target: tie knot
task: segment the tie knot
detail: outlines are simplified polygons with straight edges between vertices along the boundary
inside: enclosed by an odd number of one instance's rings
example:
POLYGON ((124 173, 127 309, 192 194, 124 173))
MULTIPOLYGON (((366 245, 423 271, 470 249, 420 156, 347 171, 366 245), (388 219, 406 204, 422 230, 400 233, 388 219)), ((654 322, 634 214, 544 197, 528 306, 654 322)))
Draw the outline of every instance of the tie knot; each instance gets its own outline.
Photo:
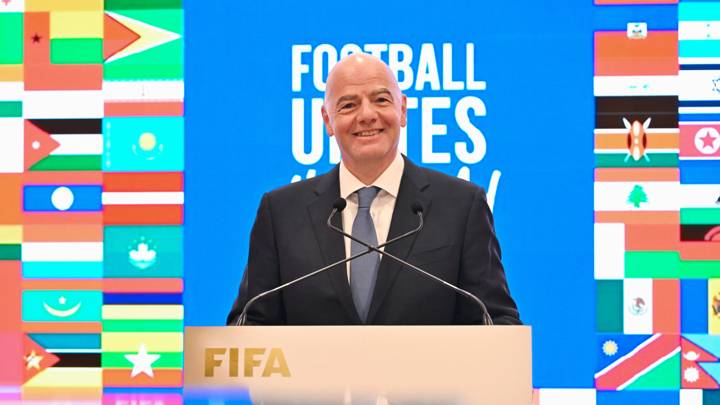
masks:
POLYGON ((365 187, 360 189, 356 192, 358 196, 358 208, 369 208, 372 202, 377 195, 379 191, 378 187, 373 186, 371 187, 365 187))

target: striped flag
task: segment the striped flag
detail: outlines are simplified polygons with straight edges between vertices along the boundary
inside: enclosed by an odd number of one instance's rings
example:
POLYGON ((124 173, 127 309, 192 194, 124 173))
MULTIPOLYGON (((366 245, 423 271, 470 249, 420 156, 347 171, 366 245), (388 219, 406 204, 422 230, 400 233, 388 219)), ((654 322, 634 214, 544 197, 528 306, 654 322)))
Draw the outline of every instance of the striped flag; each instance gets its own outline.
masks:
POLYGON ((679 20, 678 31, 679 44, 678 49, 679 61, 682 69, 686 69, 692 65, 701 69, 720 64, 720 30, 718 30, 718 22, 720 18, 720 5, 716 2, 681 2, 678 7, 678 16, 679 20))
POLYGON ((705 69, 684 69, 680 71, 679 115, 680 121, 684 122, 705 121, 716 121, 720 120, 720 68, 715 70, 705 69))
POLYGON ((101 160, 103 148, 102 140, 101 119, 42 119, 42 120, 25 120, 25 168, 32 170, 55 170, 66 171, 89 170, 101 170, 101 160))
POLYGON ((629 335, 599 336, 599 370, 595 375, 595 386, 599 390, 672 389, 680 389, 680 382, 678 376, 680 372, 680 336, 669 334, 656 334, 651 336, 643 335, 629 335))
POLYGON ((122 293, 106 293, 103 309, 103 330, 102 340, 104 375, 105 387, 131 387, 135 386, 178 387, 182 385, 183 315, 183 307, 179 302, 182 296, 171 293, 146 293, 142 294, 122 293))
POLYGON ((105 173, 104 190, 102 197, 102 202, 104 209, 104 223, 108 225, 136 225, 153 224, 166 225, 182 224, 183 218, 184 195, 183 188, 183 174, 178 172, 163 172, 159 173, 105 173))
POLYGON ((655 96, 633 97, 625 96, 623 97, 596 97, 595 163, 596 167, 603 168, 677 167, 679 136, 677 128, 677 96, 655 96))

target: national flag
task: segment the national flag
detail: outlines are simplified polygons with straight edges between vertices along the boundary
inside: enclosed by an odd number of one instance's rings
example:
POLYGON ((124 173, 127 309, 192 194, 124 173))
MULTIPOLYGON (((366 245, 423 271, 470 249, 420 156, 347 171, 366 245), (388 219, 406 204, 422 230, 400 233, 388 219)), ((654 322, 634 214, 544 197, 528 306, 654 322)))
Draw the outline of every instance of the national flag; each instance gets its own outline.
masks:
POLYGON ((183 336, 182 332, 104 332, 102 337, 104 380, 106 387, 142 386, 173 387, 182 386, 182 356, 183 336))
POLYGON ((594 56, 595 66, 594 76, 636 76, 640 75, 673 76, 677 74, 678 68, 677 56, 678 52, 678 36, 677 31, 657 31, 649 30, 646 39, 639 40, 628 38, 626 31, 617 31, 595 32, 594 36, 595 52, 594 56))
POLYGON ((676 167, 678 155, 677 104, 677 96, 648 96, 646 97, 596 97, 596 167, 676 167))
POLYGON ((708 305, 707 301, 708 293, 708 284, 707 280, 699 279, 685 279, 680 281, 681 285, 681 330, 685 333, 708 333, 708 318, 707 313, 708 305))
POLYGON ((103 134, 105 147, 103 157, 103 170, 107 172, 163 172, 182 171, 184 167, 184 130, 182 117, 135 117, 129 118, 106 118, 103 122, 103 134))
POLYGON ((103 86, 103 93, 105 100, 105 117, 133 116, 182 116, 184 108, 183 102, 184 94, 184 83, 180 80, 165 80, 161 81, 104 81, 103 86))
POLYGON ((680 160, 720 160, 720 123, 702 123, 698 124, 684 123, 680 123, 680 160))
POLYGON ((680 170, 680 179, 681 183, 690 184, 720 184, 720 160, 683 160, 678 163, 680 170))
POLYGON ((98 119, 37 119, 25 121, 25 168, 31 170, 58 170, 67 171, 90 170, 102 170, 102 121, 98 119))
POLYGON ((707 389, 716 389, 720 388, 720 364, 719 360, 720 354, 720 336, 701 334, 683 334, 681 339, 682 359, 682 388, 707 389))
POLYGON ((3 197, 2 204, 0 204, 0 224, 6 224, 13 225, 22 224, 22 176, 18 174, 6 174, 0 173, 0 193, 3 197))
POLYGON ((106 226, 105 231, 104 242, 105 278, 181 278, 183 273, 183 228, 179 226, 106 226))
POLYGON ((47 352, 57 357, 57 362, 54 366, 56 373, 61 371, 57 369, 63 369, 67 373, 89 372, 93 369, 101 367, 101 333, 33 333, 28 336, 44 347, 47 352))
POLYGON ((624 96, 674 96, 678 94, 679 90, 679 84, 678 77, 674 75, 642 76, 641 75, 621 76, 595 76, 593 88, 595 97, 624 96))
POLYGON ((679 107, 680 121, 686 122, 705 121, 716 121, 720 120, 720 67, 717 69, 699 69, 695 68, 681 70, 679 75, 680 79, 679 107))
POLYGON ((679 59, 681 65, 696 64, 719 64, 717 59, 720 55, 720 48, 718 44, 720 40, 720 30, 718 26, 718 20, 720 20, 720 5, 716 2, 681 2, 678 7, 679 59))
MULTIPOLYGON (((25 118, 73 118, 102 117, 102 96, 100 92, 95 96, 88 90, 100 90, 102 86, 103 64, 51 64, 50 13, 45 11, 37 12, 33 10, 46 8, 35 0, 24 15, 25 30, 24 61, 24 81, 25 89, 32 93, 41 90, 71 90, 78 91, 82 95, 73 97, 71 92, 61 92, 50 94, 43 92, 28 95, 34 104, 31 110, 26 110, 25 118), (74 102, 81 102, 79 110, 73 111, 71 107, 74 102), (99 102, 99 106, 95 106, 95 102, 99 102)), ((72 1, 54 2, 56 8, 72 11, 72 1)))
POLYGON ((29 290, 22 293, 22 305, 23 321, 28 322, 101 322, 102 291, 41 290, 29 290))
POLYGON ((21 118, 0 118, 0 175, 3 173, 23 173, 23 123, 21 118))
MULTIPOLYGON (((183 78, 183 43, 181 39, 183 35, 183 8, 173 9, 160 9, 150 10, 144 6, 139 9, 127 9, 116 4, 106 4, 106 23, 111 26, 120 25, 135 34, 136 38, 128 33, 124 36, 129 38, 124 40, 128 45, 120 49, 116 46, 117 51, 105 52, 106 59, 104 67, 104 80, 177 80, 183 78)), ((119 35, 120 43, 123 42, 123 35, 119 35)), ((114 36, 113 40, 118 41, 118 36, 114 36)), ((114 29, 116 33, 122 29, 114 29)))
POLYGON ((23 207, 26 212, 40 211, 41 212, 76 211, 87 212, 102 211, 102 186, 98 185, 27 185, 23 187, 23 207))
POLYGON ((105 190, 102 195, 102 201, 104 208, 104 223, 112 225, 117 224, 182 224, 184 199, 183 184, 183 175, 179 172, 159 172, 157 173, 106 173, 105 178, 105 190))
POLYGON ((637 182, 594 182, 594 211, 630 211, 634 212, 653 211, 679 211, 678 194, 681 190, 679 184, 675 182, 659 181, 637 182))
POLYGON ((600 335, 598 341, 599 350, 598 365, 598 371, 595 375, 595 385, 598 390, 619 390, 676 389, 680 388, 679 374, 680 370, 680 336, 671 334, 657 334, 653 335, 600 335))

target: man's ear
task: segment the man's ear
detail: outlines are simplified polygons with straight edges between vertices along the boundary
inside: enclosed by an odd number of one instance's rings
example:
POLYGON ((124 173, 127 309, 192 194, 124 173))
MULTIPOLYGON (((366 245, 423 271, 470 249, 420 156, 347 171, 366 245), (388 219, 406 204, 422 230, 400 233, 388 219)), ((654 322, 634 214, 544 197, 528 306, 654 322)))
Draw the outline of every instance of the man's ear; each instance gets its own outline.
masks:
POLYGON ((405 94, 401 94, 401 101, 402 99, 401 106, 401 117, 400 122, 402 127, 405 127, 407 124, 407 97, 405 94))
POLYGON ((324 124, 327 132, 330 137, 334 136, 334 134, 331 126, 329 114, 327 112, 324 103, 321 109, 321 112, 324 124))

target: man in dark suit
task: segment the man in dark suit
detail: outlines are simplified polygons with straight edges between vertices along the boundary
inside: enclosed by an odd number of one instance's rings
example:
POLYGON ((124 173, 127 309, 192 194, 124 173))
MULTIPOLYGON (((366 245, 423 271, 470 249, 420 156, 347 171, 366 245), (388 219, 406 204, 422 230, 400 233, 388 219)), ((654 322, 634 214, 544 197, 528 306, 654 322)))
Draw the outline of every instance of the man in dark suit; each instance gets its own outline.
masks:
MULTIPOLYGON (((329 74, 322 115, 329 135, 335 136, 342 155, 342 162, 327 174, 277 189, 263 196, 251 235, 249 259, 237 299, 226 321, 232 325, 250 298, 364 249, 328 228, 325 222, 339 196, 347 200, 347 208, 332 219, 335 225, 371 244, 382 243, 417 227, 419 220, 412 206, 421 205, 425 221, 424 229, 416 235, 387 246, 387 251, 477 296, 483 300, 495 324, 520 324, 519 314, 508 289, 490 211, 483 190, 474 184, 417 166, 398 152, 400 129, 406 125, 406 97, 400 91, 394 75, 380 59, 364 54, 354 54, 340 61, 329 74)), ((340 265, 271 296, 264 297, 248 308, 248 324, 482 324, 482 313, 476 303, 386 257, 370 254, 347 265, 340 265)))

